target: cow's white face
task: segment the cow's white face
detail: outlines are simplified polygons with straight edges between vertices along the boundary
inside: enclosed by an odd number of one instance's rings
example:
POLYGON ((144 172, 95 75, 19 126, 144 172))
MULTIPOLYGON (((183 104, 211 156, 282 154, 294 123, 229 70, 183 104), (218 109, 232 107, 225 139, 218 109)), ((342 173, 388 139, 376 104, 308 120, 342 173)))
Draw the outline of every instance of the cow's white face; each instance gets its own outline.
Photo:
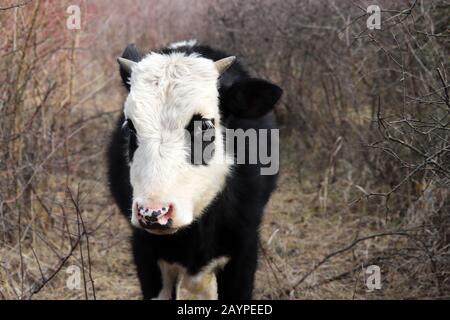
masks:
POLYGON ((130 136, 130 179, 133 190, 132 224, 137 227, 145 227, 150 233, 163 234, 172 233, 194 221, 223 187, 229 168, 224 158, 224 150, 220 120, 217 82, 220 74, 214 61, 193 55, 187 56, 181 53, 173 53, 169 55, 151 53, 139 62, 131 65, 130 92, 125 102, 124 111, 126 121, 124 128, 130 136), (186 137, 186 130, 193 120, 203 121, 211 125, 215 133, 214 152, 207 165, 195 165, 190 161, 191 148, 186 137), (157 228, 146 228, 149 221, 156 222, 157 228))

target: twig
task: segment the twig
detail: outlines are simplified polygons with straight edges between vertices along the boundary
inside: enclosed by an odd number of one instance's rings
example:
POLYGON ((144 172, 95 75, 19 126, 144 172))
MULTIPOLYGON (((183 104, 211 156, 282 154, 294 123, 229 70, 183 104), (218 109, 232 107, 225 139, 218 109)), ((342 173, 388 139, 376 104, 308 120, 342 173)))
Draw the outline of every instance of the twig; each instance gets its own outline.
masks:
POLYGON ((315 271, 322 265, 329 260, 335 256, 345 252, 351 249, 359 243, 367 240, 379 237, 388 236, 409 236, 411 235, 404 231, 397 231, 393 232, 386 232, 374 234, 356 239, 346 246, 336 251, 332 252, 328 254, 320 261, 309 271, 302 277, 297 281, 291 289, 292 290, 296 290, 298 286, 302 283, 315 271))
POLYGON ((31 289, 29 294, 28 299, 31 299, 32 296, 40 292, 42 288, 48 284, 61 270, 64 265, 67 261, 73 254, 74 251, 80 243, 81 241, 81 237, 78 237, 75 242, 73 246, 70 249, 67 255, 62 258, 59 262, 53 269, 52 273, 47 277, 39 284, 31 289))
POLYGON ((7 10, 8 10, 21 7, 26 6, 29 2, 30 4, 31 0, 28 0, 24 2, 19 4, 13 5, 6 7, 0 7, 0 11, 7 10))

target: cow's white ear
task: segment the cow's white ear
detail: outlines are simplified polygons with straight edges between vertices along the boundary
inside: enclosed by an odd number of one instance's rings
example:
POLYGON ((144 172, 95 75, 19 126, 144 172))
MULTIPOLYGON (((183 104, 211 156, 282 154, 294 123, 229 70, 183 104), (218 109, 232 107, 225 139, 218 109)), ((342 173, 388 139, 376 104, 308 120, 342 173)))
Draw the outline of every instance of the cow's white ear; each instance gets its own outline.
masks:
POLYGON ((219 60, 214 63, 217 70, 218 70, 220 76, 222 74, 235 62, 236 58, 235 56, 230 56, 219 60))
POLYGON ((122 68, 129 74, 131 74, 132 69, 137 63, 131 60, 120 57, 119 58, 118 56, 117 61, 122 68))

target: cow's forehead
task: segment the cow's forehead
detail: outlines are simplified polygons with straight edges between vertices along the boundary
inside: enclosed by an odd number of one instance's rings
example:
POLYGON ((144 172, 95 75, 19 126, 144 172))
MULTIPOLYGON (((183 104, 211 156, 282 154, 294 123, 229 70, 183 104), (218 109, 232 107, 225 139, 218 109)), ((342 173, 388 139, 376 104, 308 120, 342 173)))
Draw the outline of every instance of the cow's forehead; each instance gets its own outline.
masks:
POLYGON ((214 80, 218 77, 218 72, 214 66, 213 61, 202 57, 196 53, 188 55, 184 53, 173 53, 167 54, 149 53, 139 62, 133 70, 137 80, 145 79, 150 81, 155 80, 168 80, 175 81, 183 79, 188 79, 202 81, 214 80))
POLYGON ((182 123, 194 113, 200 113, 206 116, 213 116, 217 111, 218 98, 217 81, 219 75, 213 61, 196 55, 187 56, 182 53, 162 54, 150 53, 134 67, 130 81, 131 87, 129 96, 125 104, 125 113, 127 117, 138 118, 146 118, 150 112, 155 120, 162 117, 169 118, 177 118, 182 123))

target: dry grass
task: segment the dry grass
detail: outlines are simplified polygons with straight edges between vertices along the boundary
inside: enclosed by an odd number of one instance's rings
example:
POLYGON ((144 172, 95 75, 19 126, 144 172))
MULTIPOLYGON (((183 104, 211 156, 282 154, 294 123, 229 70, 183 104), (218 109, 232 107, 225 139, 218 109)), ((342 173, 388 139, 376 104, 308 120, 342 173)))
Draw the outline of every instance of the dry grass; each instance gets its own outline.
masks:
MULTIPOLYGON (((361 145, 376 136, 374 116, 378 102, 369 83, 379 83, 383 104, 401 106, 403 97, 396 73, 388 74, 396 84, 383 89, 386 75, 376 68, 391 61, 378 46, 349 46, 337 41, 332 43, 340 50, 329 54, 328 45, 319 41, 335 35, 330 29, 311 28, 311 23, 320 24, 322 19, 341 27, 340 15, 329 21, 328 14, 347 12, 348 7, 325 6, 319 18, 311 1, 287 0, 274 13, 269 5, 254 11, 254 2, 242 2, 217 0, 209 9, 201 0, 187 8, 184 1, 138 1, 124 9, 120 1, 79 1, 85 15, 82 30, 72 32, 65 28, 65 10, 70 1, 27 1, 24 6, 0 11, 1 34, 0 43, 0 299, 140 299, 140 292, 129 245, 130 227, 110 198, 105 178, 105 148, 123 99, 115 58, 129 42, 138 42, 150 47, 196 36, 241 52, 252 69, 281 84, 287 93, 278 113, 284 126, 279 186, 268 206, 262 227, 261 252, 256 280, 255 299, 311 299, 448 298, 450 294, 450 216, 450 201, 446 171, 448 167, 448 125, 435 124, 431 134, 424 137, 412 135, 404 126, 412 124, 392 117, 387 107, 378 123, 401 133, 399 137, 430 154, 437 148, 444 148, 443 155, 428 162, 423 174, 414 176, 388 197, 369 195, 373 192, 386 193, 420 162, 399 146, 392 147, 410 167, 394 162, 385 153, 377 154, 361 145), (262 44, 253 27, 264 12, 287 26, 270 27, 270 39, 262 44), (365 268, 372 264, 380 265, 382 290, 367 292, 365 268), (83 269, 81 289, 72 290, 67 287, 68 269, 72 264, 83 269), (298 14, 301 33, 286 19, 277 18, 284 12, 298 14), (241 26, 239 17, 254 17, 241 26), (290 34, 306 45, 288 41, 290 34), (360 57, 369 52, 369 63, 360 57), (334 59, 336 53, 349 59, 334 59), (289 61, 304 61, 297 66, 289 61)), ((419 53, 427 67, 435 65, 441 69, 442 78, 422 69, 415 56, 402 67, 419 72, 409 78, 415 99, 409 113, 426 118, 428 108, 435 108, 446 117, 446 65, 440 59, 441 33, 432 42, 425 39, 419 53), (429 82, 439 90, 422 101, 421 95, 431 90, 429 82), (423 74, 431 80, 417 82, 423 74)), ((448 7, 438 4, 419 13, 418 26, 434 19, 440 29, 448 7)), ((398 54, 390 33, 376 33, 386 48, 398 54)), ((11 0, 1 4, 0 8, 23 2, 11 0)), ((404 19, 399 25, 409 30, 404 19)), ((393 145, 383 144, 386 152, 393 145)))
MULTIPOLYGON (((327 212, 323 210, 323 199, 319 198, 320 190, 319 182, 323 172, 318 172, 316 177, 305 178, 298 171, 298 167, 293 158, 288 156, 292 141, 286 140, 282 160, 282 168, 278 190, 273 196, 266 211, 265 220, 261 228, 262 234, 259 268, 256 277, 255 299, 390 299, 443 297, 448 291, 448 278, 443 284, 447 286, 443 293, 439 293, 433 276, 430 272, 430 260, 404 236, 384 236, 360 242, 351 249, 335 256, 324 263, 299 285, 296 290, 290 289, 325 256, 346 246, 356 238, 389 231, 408 230, 423 223, 423 217, 409 216, 410 223, 401 226, 396 222, 386 222, 383 209, 368 211, 364 204, 350 208, 347 200, 357 196, 352 180, 338 180, 329 187, 327 212), (368 292, 365 283, 365 267, 371 264, 380 265, 382 273, 382 289, 368 292)), ((82 197, 81 205, 87 229, 98 224, 93 223, 97 216, 107 219, 98 230, 93 231, 89 237, 92 273, 97 299, 140 299, 140 292, 129 244, 130 226, 112 203, 105 185, 104 172, 100 172, 96 179, 82 181, 81 185, 88 191, 82 197)), ((69 275, 65 272, 70 265, 81 265, 80 254, 77 250, 63 268, 33 299, 85 299, 84 288, 71 290, 65 285, 69 275)), ((51 257, 52 253, 46 245, 37 241, 34 248, 39 254, 44 273, 48 272, 45 257, 51 257)), ((2 260, 12 262, 18 257, 11 248, 4 247, 1 252, 2 260)), ((46 241, 58 241, 59 237, 54 228, 48 230, 45 236, 46 241)), ((14 298, 13 289, 3 285, 2 290, 4 298, 14 298)), ((33 261, 33 254, 25 249, 23 253, 26 261, 33 261)), ((92 287, 87 279, 87 297, 93 298, 92 287)), ((96 168, 101 168, 103 160, 99 157, 96 168)), ((30 268, 26 273, 37 274, 37 270, 30 268)), ((8 273, 2 273, 5 278, 8 273)), ((16 282, 16 292, 19 286, 16 282)))
MULTIPOLYGON (((431 208, 408 212, 405 217, 386 217, 385 206, 373 207, 366 201, 357 205, 348 205, 360 194, 346 162, 337 163, 338 178, 328 186, 327 199, 323 199, 321 182, 329 170, 317 171, 317 176, 305 169, 303 174, 299 172, 295 157, 289 148, 295 144, 291 141, 285 141, 283 164, 278 189, 269 204, 262 229, 262 251, 260 265, 257 275, 256 297, 267 299, 391 299, 448 297, 449 283, 448 263, 444 260, 436 267, 426 247, 416 245, 423 240, 421 231, 431 228, 426 214, 431 212, 431 208), (381 267, 381 290, 369 291, 366 285, 366 267, 374 264, 381 267), (434 273, 439 274, 444 278, 436 279, 434 273), (323 203, 328 202, 325 212, 323 203), (324 263, 317 267, 318 262, 324 263)), ((441 189, 440 206, 448 197, 448 190, 441 189)), ((430 199, 419 199, 415 204, 422 207, 430 199)), ((442 250, 444 257, 448 258, 448 247, 442 250)), ((317 161, 310 155, 311 162, 317 161)))

